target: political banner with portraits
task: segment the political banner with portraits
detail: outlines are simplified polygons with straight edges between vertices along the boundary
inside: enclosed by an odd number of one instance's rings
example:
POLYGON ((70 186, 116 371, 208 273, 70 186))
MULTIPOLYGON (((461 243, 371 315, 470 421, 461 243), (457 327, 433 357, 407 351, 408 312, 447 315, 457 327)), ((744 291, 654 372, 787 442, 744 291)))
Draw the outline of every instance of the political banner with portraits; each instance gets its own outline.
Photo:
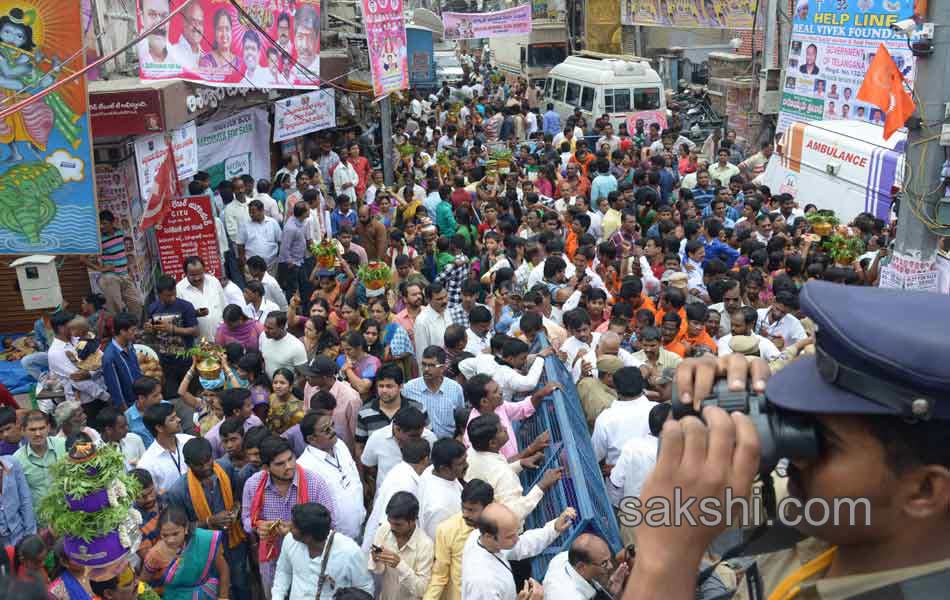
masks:
POLYGON ((409 87, 406 31, 404 23, 402 0, 362 0, 362 10, 366 28, 374 95, 378 98, 409 87))
POLYGON ((857 94, 880 44, 884 44, 907 81, 913 83, 915 62, 905 36, 892 30, 891 26, 897 22, 911 17, 914 12, 914 0, 858 0, 846 3, 815 0, 797 0, 793 17, 793 30, 783 86, 777 132, 784 132, 791 123, 824 120, 854 120, 884 125, 885 115, 878 107, 858 101, 857 94))
POLYGON ((685 28, 751 29, 756 11, 757 0, 670 0, 666 3, 655 0, 621 0, 621 24, 634 26, 659 26, 685 28))
POLYGON ((136 0, 139 33, 150 29, 184 4, 189 4, 165 25, 139 42, 137 47, 140 63, 140 78, 144 80, 182 79, 214 86, 265 88, 290 88, 309 89, 319 87, 320 11, 320 0, 239 0, 241 12, 231 3, 218 0, 136 0))

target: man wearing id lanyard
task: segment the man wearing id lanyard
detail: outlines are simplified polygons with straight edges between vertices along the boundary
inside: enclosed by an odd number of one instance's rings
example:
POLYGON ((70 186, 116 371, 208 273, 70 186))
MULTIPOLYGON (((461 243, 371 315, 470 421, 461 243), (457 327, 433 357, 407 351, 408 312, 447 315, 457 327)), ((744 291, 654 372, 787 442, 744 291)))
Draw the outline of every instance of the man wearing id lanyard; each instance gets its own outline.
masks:
POLYGON ((170 488, 188 469, 183 457, 183 445, 194 436, 181 433, 181 421, 171 404, 164 403, 151 406, 145 412, 143 419, 145 426, 156 440, 148 447, 139 462, 139 467, 150 472, 153 478, 156 489, 162 494, 170 488))
MULTIPOLYGON (((363 500, 363 487, 355 462, 346 445, 335 433, 332 415, 310 410, 300 422, 300 432, 307 444, 306 448, 297 461, 300 466, 319 475, 326 483, 337 506, 349 508, 340 512, 337 530, 354 540, 359 540, 366 513, 363 500)), ((324 391, 319 391, 313 396, 318 405, 327 401, 330 394, 324 391)))

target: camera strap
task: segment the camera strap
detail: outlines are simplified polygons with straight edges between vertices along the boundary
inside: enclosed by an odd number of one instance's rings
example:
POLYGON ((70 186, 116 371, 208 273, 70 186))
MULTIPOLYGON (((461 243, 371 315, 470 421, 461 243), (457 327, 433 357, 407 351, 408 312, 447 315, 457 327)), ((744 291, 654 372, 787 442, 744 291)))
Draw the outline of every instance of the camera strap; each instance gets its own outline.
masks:
POLYGON ((770 523, 776 521, 777 507, 774 483, 770 474, 761 474, 762 495, 766 510, 767 518, 766 522, 758 525, 739 543, 730 548, 720 556, 719 560, 713 563, 701 571, 697 579, 697 585, 700 585, 711 576, 717 567, 724 562, 746 555, 747 551, 755 544, 763 539, 767 534, 775 529, 770 523))

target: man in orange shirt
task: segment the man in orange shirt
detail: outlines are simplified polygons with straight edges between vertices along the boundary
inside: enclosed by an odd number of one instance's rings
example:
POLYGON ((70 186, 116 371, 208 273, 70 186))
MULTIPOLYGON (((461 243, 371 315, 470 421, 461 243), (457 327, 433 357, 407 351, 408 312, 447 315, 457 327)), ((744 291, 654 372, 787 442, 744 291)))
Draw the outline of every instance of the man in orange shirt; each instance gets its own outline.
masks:
POLYGON ((558 182, 562 185, 566 184, 570 187, 572 196, 588 196, 590 189, 590 180, 579 172, 580 167, 576 162, 571 162, 565 167, 566 175, 558 182))
POLYGON ((676 342, 681 340, 686 335, 687 321, 685 309, 686 297, 687 274, 679 272, 664 272, 663 283, 667 284, 662 296, 659 309, 656 313, 656 325, 661 328, 665 315, 670 314, 676 314, 680 321, 680 327, 676 342))
POLYGON ((574 154, 570 161, 577 164, 581 167, 581 171, 584 177, 590 179, 590 175, 589 171, 591 163, 593 163, 595 159, 594 155, 587 150, 586 141, 576 141, 576 149, 574 154))
POLYGON ((706 320, 709 312, 706 306, 701 303, 689 303, 685 308, 687 323, 687 333, 682 341, 687 347, 687 351, 701 346, 714 355, 718 352, 717 344, 709 334, 706 329, 706 320))
POLYGON ((662 318, 661 327, 661 342, 665 349, 685 359, 686 347, 680 340, 686 337, 680 334, 681 318, 677 313, 668 313, 662 318))

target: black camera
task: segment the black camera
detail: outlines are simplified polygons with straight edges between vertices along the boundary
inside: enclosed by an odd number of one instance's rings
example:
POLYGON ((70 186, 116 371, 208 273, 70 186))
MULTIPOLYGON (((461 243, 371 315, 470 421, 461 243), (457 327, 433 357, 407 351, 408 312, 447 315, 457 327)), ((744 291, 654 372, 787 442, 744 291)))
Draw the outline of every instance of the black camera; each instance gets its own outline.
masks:
MULTIPOLYGON (((814 416, 785 410, 770 403, 765 395, 757 394, 747 390, 739 391, 729 391, 726 380, 720 380, 715 384, 712 395, 702 401, 701 406, 717 406, 729 413, 737 411, 747 414, 753 422, 759 435, 761 449, 760 474, 766 476, 774 469, 781 459, 813 459, 819 455, 820 445, 814 416)), ((672 403, 672 415, 675 420, 690 415, 699 416, 691 405, 682 404, 674 385, 672 403)))

